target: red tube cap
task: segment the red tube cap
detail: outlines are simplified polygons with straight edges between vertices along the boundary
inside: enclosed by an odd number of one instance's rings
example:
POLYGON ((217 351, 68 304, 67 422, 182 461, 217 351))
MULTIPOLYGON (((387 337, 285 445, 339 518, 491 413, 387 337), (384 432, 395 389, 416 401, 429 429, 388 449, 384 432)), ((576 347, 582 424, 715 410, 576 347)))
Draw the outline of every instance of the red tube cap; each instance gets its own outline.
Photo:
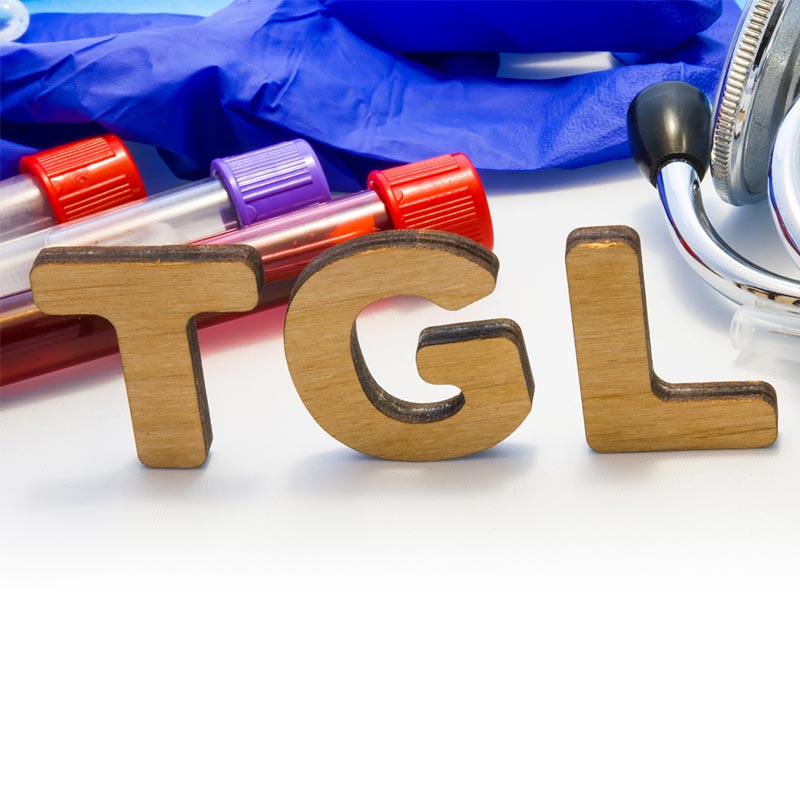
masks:
POLYGON ((368 177, 368 185, 384 202, 393 225, 398 229, 408 228, 447 231, 465 236, 491 249, 493 245, 493 227, 487 199, 481 182, 470 160, 462 153, 437 157, 381 171, 373 171, 368 177))
POLYGON ((140 175, 132 159, 120 139, 112 134, 106 134, 24 156, 19 163, 20 172, 28 173, 37 180, 50 204, 57 223, 67 222, 144 198, 146 194, 140 175))

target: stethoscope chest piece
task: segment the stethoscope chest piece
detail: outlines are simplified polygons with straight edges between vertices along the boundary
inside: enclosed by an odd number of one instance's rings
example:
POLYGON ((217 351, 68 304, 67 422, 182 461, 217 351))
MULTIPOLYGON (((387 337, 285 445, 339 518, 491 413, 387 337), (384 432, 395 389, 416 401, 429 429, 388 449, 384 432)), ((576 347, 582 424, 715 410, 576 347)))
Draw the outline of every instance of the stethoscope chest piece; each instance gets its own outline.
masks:
POLYGON ((711 154, 711 172, 716 190, 724 200, 735 205, 758 202, 766 196, 768 189, 768 173, 773 146, 782 122, 800 93, 800 3, 795 0, 752 0, 742 16, 728 54, 714 112, 711 154))

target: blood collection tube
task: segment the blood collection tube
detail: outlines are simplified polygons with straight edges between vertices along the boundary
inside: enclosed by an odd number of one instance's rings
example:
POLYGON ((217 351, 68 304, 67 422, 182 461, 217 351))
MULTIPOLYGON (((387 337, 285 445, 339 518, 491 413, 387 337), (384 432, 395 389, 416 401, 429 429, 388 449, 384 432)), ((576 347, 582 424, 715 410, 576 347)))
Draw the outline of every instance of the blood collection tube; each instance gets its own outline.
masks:
MULTIPOLYGON (((488 203, 480 180, 467 156, 455 153, 370 174, 367 190, 204 240, 202 244, 250 244, 260 252, 266 281, 257 309, 272 307, 287 302, 296 277, 312 259, 333 245, 361 235, 394 228, 442 230, 463 235, 491 248, 494 240, 488 203)), ((104 318, 89 315, 71 316, 45 315, 35 307, 30 291, 0 299, 0 385, 5 385, 110 354, 118 350, 115 330, 104 318)), ((196 321, 202 327, 246 314, 200 314, 196 321)))
POLYGON ((56 147, 23 157, 19 163, 20 174, 0 182, 0 239, 4 241, 120 206, 144 198, 146 192, 137 168, 121 140, 113 134, 106 134, 56 147))
POLYGON ((0 243, 0 295, 4 296, 28 290, 30 270, 37 255, 45 247, 64 246, 181 244, 250 224, 312 204, 330 200, 330 192, 323 172, 312 149, 303 140, 293 140, 240 155, 217 159, 212 162, 210 178, 165 192, 115 210, 63 225, 53 227, 0 243))

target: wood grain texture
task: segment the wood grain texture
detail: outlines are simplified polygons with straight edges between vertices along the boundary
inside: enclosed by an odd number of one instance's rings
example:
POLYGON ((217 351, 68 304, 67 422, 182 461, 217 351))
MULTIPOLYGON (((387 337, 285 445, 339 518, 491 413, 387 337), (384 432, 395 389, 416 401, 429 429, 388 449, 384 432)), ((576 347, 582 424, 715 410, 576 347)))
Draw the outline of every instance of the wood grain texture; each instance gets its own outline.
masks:
POLYGON ((38 257, 30 274, 34 300, 41 311, 50 314, 93 314, 106 318, 116 328, 138 457, 146 466, 192 468, 204 464, 213 438, 194 318, 195 314, 208 311, 247 311, 256 305, 263 282, 260 255, 248 246, 194 246, 150 247, 85 247, 44 249, 38 257))
POLYGON ((300 397, 316 421, 335 438, 350 447, 376 457, 407 461, 443 460, 479 452, 500 442, 519 426, 530 411, 534 386, 521 331, 512 320, 493 320, 427 328, 420 335, 416 363, 423 378, 433 384, 456 384, 462 392, 439 403, 414 403, 393 396, 379 387, 366 366, 356 334, 356 318, 364 308, 383 298, 402 295, 421 296, 451 311, 463 307, 493 292, 498 266, 495 255, 466 238, 441 232, 393 231, 374 234, 334 247, 311 263, 297 281, 287 313, 284 336, 287 364, 300 397))
POLYGON ((674 384, 661 380, 653 371, 639 240, 635 230, 621 227, 583 228, 572 232, 567 243, 566 264, 587 442, 597 452, 618 452, 768 447, 777 437, 777 399, 773 386, 762 382, 737 382, 674 384))

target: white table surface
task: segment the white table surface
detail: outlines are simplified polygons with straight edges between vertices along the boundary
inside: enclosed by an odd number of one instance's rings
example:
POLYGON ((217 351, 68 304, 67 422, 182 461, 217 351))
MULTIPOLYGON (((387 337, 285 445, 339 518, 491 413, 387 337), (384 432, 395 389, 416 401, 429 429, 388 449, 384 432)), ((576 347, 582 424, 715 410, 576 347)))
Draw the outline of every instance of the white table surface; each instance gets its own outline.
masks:
MULTIPOLYGON (((800 366, 738 355, 726 338, 731 308, 688 270, 672 246, 654 192, 628 161, 575 171, 486 176, 501 269, 495 294, 456 315, 407 299, 388 302, 363 317, 360 330, 368 363, 387 389, 412 400, 440 396, 417 377, 412 360, 419 329, 438 322, 508 316, 523 327, 536 383, 533 413, 505 443, 479 456, 432 465, 382 462, 353 453, 323 432, 304 409, 290 381, 282 350, 282 308, 200 334, 215 439, 208 464, 195 471, 151 471, 137 463, 118 359, 4 392, 1 427, 0 624, 0 792, 5 797, 500 798, 796 798, 800 703, 798 475, 800 471, 800 366), (565 237, 575 226, 629 224, 641 234, 655 369, 670 381, 768 379, 777 389, 781 417, 778 443, 766 450, 598 456, 585 445, 564 264, 565 237)), ((713 220, 753 259, 790 269, 765 208, 725 209, 705 188, 713 220)))

